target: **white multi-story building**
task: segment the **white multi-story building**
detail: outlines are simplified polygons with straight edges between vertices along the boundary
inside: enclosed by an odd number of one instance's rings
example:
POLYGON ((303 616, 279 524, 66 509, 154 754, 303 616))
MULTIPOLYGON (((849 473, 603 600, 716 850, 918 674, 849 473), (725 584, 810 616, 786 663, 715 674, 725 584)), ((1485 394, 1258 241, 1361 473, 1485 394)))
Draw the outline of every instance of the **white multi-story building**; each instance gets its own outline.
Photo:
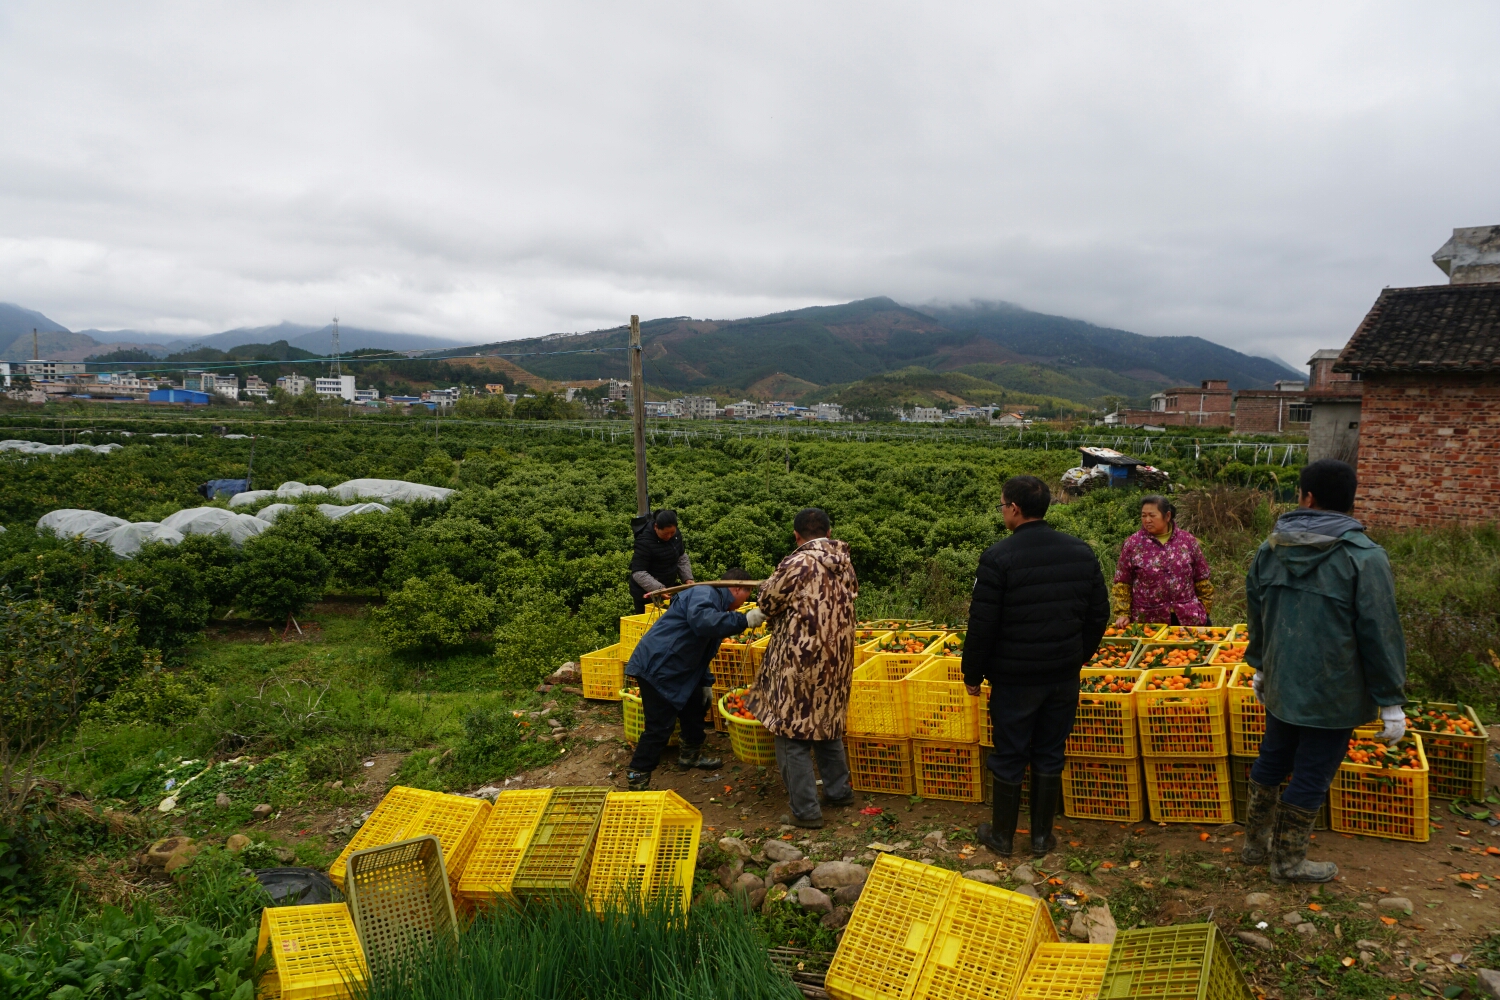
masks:
POLYGON ((943 419, 943 411, 937 407, 926 407, 916 406, 904 418, 910 422, 923 422, 940 423, 943 419))
POLYGON ((355 393, 355 401, 363 403, 371 403, 380 399, 380 393, 378 389, 372 388, 367 389, 358 389, 355 393))
POLYGON ((689 419, 713 419, 720 412, 712 397, 693 395, 681 397, 680 403, 681 415, 689 419))
POLYGON ((293 396, 300 396, 304 394, 311 383, 307 377, 295 374, 278 377, 276 381, 276 387, 282 389, 293 396))
POLYGON ((258 375, 251 374, 247 376, 244 391, 249 397, 265 399, 269 397, 271 387, 258 375))
POLYGON ((422 393, 422 401, 433 403, 442 406, 452 405, 459 397, 460 391, 457 386, 449 389, 435 389, 422 393))
POLYGON ((86 373, 87 365, 81 362, 68 362, 35 359, 27 361, 11 362, 12 372, 20 375, 39 376, 81 375, 86 373))
POLYGON ((845 420, 840 404, 824 403, 819 403, 810 408, 812 417, 818 421, 837 422, 845 420))
POLYGON ((340 376, 318 377, 314 379, 314 390, 319 396, 340 398, 352 402, 355 398, 355 375, 342 375, 340 376))
POLYGON ((11 367, 9 362, 0 362, 0 378, 3 378, 3 385, 8 388, 11 386, 11 367))

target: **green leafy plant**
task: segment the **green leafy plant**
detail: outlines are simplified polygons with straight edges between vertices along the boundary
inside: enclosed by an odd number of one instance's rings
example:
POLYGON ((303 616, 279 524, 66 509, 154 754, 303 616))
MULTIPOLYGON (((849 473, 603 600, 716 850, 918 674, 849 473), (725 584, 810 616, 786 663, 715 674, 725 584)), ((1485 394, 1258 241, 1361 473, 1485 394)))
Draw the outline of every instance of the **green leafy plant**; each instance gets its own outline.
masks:
POLYGON ((427 579, 412 577, 407 579, 401 589, 390 596, 386 605, 372 611, 372 617, 383 642, 392 650, 404 650, 461 646, 467 642, 471 633, 488 631, 496 613, 496 604, 478 585, 460 583, 449 573, 441 572, 427 579))
POLYGON ((331 570, 329 561, 318 548, 306 542, 289 539, 275 533, 273 529, 245 543, 245 557, 239 568, 237 602, 256 616, 291 624, 293 617, 321 598, 331 570))

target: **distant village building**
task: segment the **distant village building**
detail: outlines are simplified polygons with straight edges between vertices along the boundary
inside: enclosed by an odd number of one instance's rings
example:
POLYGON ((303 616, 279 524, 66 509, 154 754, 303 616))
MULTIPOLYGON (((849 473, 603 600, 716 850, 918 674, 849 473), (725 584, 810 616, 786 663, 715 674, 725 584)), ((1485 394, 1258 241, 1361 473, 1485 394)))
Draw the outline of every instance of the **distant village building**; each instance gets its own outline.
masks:
POLYGON ((1455 229, 1452 238, 1432 256, 1435 264, 1449 275, 1450 285, 1384 289, 1332 366, 1333 372, 1357 377, 1362 381, 1358 454, 1359 488, 1355 515, 1370 524, 1393 526, 1482 523, 1495 520, 1495 497, 1500 494, 1500 226, 1455 229))
POLYGON ((356 383, 355 375, 341 375, 337 376, 317 377, 314 381, 314 392, 321 397, 338 398, 348 401, 355 401, 356 383))
POLYGON ((11 371, 15 374, 39 377, 70 375, 84 375, 88 369, 86 363, 34 359, 27 361, 11 362, 11 371))
POLYGON ((249 397, 265 399, 269 397, 271 387, 258 375, 252 374, 247 376, 244 391, 249 397))
POLYGON ((1199 387, 1185 386, 1175 387, 1153 394, 1148 410, 1121 407, 1115 413, 1106 417, 1106 424, 1133 426, 1231 426, 1233 422, 1233 409, 1234 395, 1225 379, 1204 379, 1199 387))
POLYGON ((1274 389, 1239 390, 1234 393, 1234 409, 1232 426, 1235 433, 1271 433, 1306 432, 1311 419, 1311 409, 1305 397, 1306 382, 1301 381, 1283 380, 1275 383, 1274 389))
POLYGON ((933 423, 940 423, 943 419, 943 411, 937 407, 928 407, 914 406, 903 418, 910 422, 933 423))
POLYGON ((1358 460, 1358 452, 1363 384, 1357 375, 1331 370, 1340 353, 1339 349, 1321 349, 1308 360, 1309 380, 1305 398, 1311 415, 1308 430, 1308 461, 1331 458, 1355 465, 1358 460))
POLYGON ((278 377, 276 381, 277 387, 294 396, 300 396, 304 394, 311 383, 307 377, 295 374, 278 377))

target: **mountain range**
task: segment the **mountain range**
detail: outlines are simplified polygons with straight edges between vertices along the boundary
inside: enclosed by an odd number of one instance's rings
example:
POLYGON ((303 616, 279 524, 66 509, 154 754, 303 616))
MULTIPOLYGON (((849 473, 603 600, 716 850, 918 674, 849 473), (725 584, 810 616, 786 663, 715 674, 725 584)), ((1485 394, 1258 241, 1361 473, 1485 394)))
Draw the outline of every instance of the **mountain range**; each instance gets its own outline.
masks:
MULTIPOLYGON (((651 390, 801 401, 833 400, 865 408, 888 403, 983 402, 1096 406, 1112 398, 1140 401, 1159 389, 1223 377, 1234 388, 1266 387, 1278 379, 1300 378, 1304 374, 1277 359, 1249 355, 1195 336, 1153 337, 1032 311, 1004 302, 973 302, 966 305, 910 306, 882 297, 736 320, 654 319, 642 324, 646 383, 651 390)), ((158 357, 202 346, 227 351, 240 345, 282 343, 323 356, 330 350, 331 328, 288 323, 189 337, 130 331, 70 331, 37 312, 0 303, 0 360, 31 358, 33 328, 43 357, 74 361, 122 350, 143 350, 158 357)), ((341 349, 427 350, 432 357, 507 355, 528 372, 555 382, 629 377, 628 327, 464 346, 457 340, 341 326, 341 349)))

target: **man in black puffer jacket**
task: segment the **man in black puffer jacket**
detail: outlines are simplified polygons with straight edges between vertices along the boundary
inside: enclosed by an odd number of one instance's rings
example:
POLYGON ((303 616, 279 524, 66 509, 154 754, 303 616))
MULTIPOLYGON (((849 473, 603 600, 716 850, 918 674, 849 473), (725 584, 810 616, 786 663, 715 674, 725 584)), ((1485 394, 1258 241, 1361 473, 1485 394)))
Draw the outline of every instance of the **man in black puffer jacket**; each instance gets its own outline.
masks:
POLYGON ((994 780, 992 823, 979 825, 976 838, 1001 856, 1012 855, 1025 770, 1031 768, 1029 812, 1033 856, 1041 857, 1056 847, 1052 823, 1060 808, 1066 742, 1075 720, 1080 669, 1097 651, 1109 618, 1108 595, 1098 559, 1087 542, 1052 529, 1044 520, 1051 498, 1045 482, 1026 474, 1008 479, 1002 489, 1002 515, 1011 535, 987 549, 979 559, 961 668, 970 695, 978 696, 986 679, 992 687, 990 706, 994 745, 987 761, 994 780))

